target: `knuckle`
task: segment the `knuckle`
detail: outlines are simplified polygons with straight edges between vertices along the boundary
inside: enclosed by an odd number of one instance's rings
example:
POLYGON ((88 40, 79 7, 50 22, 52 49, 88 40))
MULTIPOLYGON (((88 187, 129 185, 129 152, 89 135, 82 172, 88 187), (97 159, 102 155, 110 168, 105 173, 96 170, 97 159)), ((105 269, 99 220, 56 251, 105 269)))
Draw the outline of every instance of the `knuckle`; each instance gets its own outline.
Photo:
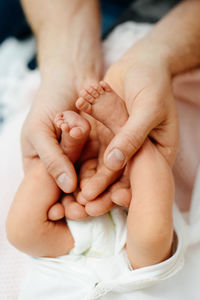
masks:
POLYGON ((56 177, 57 173, 58 165, 57 167, 57 162, 48 156, 46 156, 42 158, 42 160, 48 172, 49 173, 54 177, 56 177))
POLYGON ((67 163, 67 158, 65 154, 61 151, 54 154, 52 153, 48 155, 41 155, 40 158, 49 174, 50 174, 56 179, 61 174, 61 170, 63 170, 63 166, 67 163))

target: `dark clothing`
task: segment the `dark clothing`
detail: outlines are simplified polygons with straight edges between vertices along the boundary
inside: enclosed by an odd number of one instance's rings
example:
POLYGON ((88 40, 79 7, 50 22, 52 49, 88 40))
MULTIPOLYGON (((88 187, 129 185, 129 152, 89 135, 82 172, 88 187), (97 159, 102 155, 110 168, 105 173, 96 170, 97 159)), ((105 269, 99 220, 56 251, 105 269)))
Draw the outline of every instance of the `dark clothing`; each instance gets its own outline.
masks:
POLYGON ((111 29, 107 30, 104 36, 105 37, 118 25, 123 23, 127 21, 134 21, 138 23, 156 23, 176 5, 180 2, 182 1, 180 0, 134 0, 136 1, 131 1, 131 3, 124 13, 124 10, 119 17, 110 28, 111 29))
MULTIPOLYGON (((101 0, 102 16, 102 33, 103 35, 112 27, 122 21, 115 22, 119 19, 124 21, 129 20, 133 20, 139 22, 148 22, 152 23, 157 21, 175 5, 180 1, 176 0, 112 0, 101 0), (124 16, 121 18, 119 17, 124 16)), ((30 28, 27 23, 19 0, 0 0, 0 43, 9 36, 13 36, 19 38, 27 37, 26 36, 31 33, 30 28)))
POLYGON ((135 0, 101 0, 102 20, 102 36, 106 35, 107 33, 113 26, 119 18, 131 5, 134 1, 135 0))
POLYGON ((7 37, 12 36, 19 38, 22 38, 27 36, 31 32, 29 26, 28 26, 19 0, 0 0, 0 43, 4 41, 7 37))
MULTIPOLYGON (((102 35, 103 39, 116 25, 131 20, 138 22, 147 22, 152 23, 156 22, 165 14, 175 5, 180 1, 177 0, 101 0, 102 18, 102 35)), ((13 36, 19 38, 24 38, 31 35, 31 31, 26 21, 23 11, 21 7, 20 0, 0 0, 0 43, 4 41, 8 37, 13 36)), ((32 69, 36 67, 36 61, 35 59, 28 65, 32 69)))
MULTIPOLYGON (((21 39, 31 35, 31 31, 29 25, 28 25, 19 0, 0 0, 0 44, 7 38, 12 36, 21 39)), ((113 25, 120 16, 134 0, 111 0, 107 1, 105 0, 101 0, 102 16, 102 33, 105 34, 113 25)), ((33 70, 36 66, 36 62, 35 58, 30 62, 29 67, 33 70)))
MULTIPOLYGON (((0 43, 4 41, 8 37, 13 36, 19 38, 23 38, 32 33, 28 25, 19 0, 0 0, 0 43)), ((102 32, 105 33, 113 24, 134 0, 111 0, 107 1, 105 0, 101 0, 102 16, 102 32)))

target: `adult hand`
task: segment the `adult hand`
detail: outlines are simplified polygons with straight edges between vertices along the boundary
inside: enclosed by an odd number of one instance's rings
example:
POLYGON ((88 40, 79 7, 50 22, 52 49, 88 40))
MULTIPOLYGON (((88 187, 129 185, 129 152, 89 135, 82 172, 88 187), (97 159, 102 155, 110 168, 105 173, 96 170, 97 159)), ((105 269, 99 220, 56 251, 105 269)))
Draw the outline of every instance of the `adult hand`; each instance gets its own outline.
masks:
POLYGON ((127 162, 136 152, 140 148, 147 136, 151 138, 171 166, 173 165, 176 153, 178 138, 177 116, 174 98, 172 94, 172 78, 166 62, 153 54, 148 55, 144 49, 145 47, 139 50, 136 48, 138 55, 135 54, 131 64, 128 62, 129 56, 125 57, 118 63, 112 66, 106 74, 105 79, 122 98, 125 102, 129 116, 129 118, 120 131, 113 139, 107 148, 104 157, 104 164, 110 169, 116 171, 124 167, 127 162), (119 74, 118 78, 114 78, 114 74, 119 74), (120 155, 120 161, 118 158, 120 155))
POLYGON ((92 82, 100 79, 102 67, 102 60, 100 34, 100 14, 98 1, 92 1, 88 0, 84 1, 79 0, 50 2, 47 0, 42 1, 38 0, 22 0, 23 7, 37 42, 37 58, 42 80, 39 91, 24 125, 22 133, 22 149, 25 172, 36 159, 41 159, 48 171, 56 181, 59 186, 64 192, 69 193, 74 191, 76 187, 77 179, 75 171, 73 166, 69 159, 64 154, 59 144, 60 131, 54 127, 54 120, 56 113, 66 110, 74 110, 74 103, 77 97, 77 92, 86 85, 92 82))
MULTIPOLYGON (((33 164, 39 158, 41 159, 48 171, 55 179, 59 187, 65 192, 72 192, 76 187, 77 180, 75 171, 72 163, 64 153, 59 145, 60 132, 54 125, 54 119, 56 114, 64 110, 74 109, 73 103, 77 96, 75 87, 71 86, 67 86, 67 82, 60 82, 52 84, 42 83, 32 107, 23 127, 22 134, 22 146, 23 160, 25 172, 29 169, 30 165, 33 164)), ((71 78, 69 77, 69 83, 71 78)))
MULTIPOLYGON (((153 27, 152 31, 129 50, 121 60, 110 68, 106 75, 105 79, 112 87, 125 101, 129 116, 128 120, 117 135, 113 139, 106 150, 104 157, 104 174, 97 173, 85 186, 82 190, 83 197, 89 200, 93 199, 103 191, 94 182, 101 175, 106 183, 105 175, 109 184, 114 172, 121 169, 132 155, 137 151, 148 135, 164 156, 169 164, 172 165, 175 157, 178 140, 178 132, 177 119, 175 105, 171 89, 171 80, 173 76, 199 65, 200 59, 200 42, 196 37, 198 34, 200 26, 198 15, 200 5, 200 1, 183 1, 153 27), (170 31, 173 26, 173 39, 170 31)), ((108 184, 105 184, 104 191, 108 184)))
MULTIPOLYGON (((150 53, 146 53, 147 45, 142 43, 137 45, 117 63, 111 66, 104 78, 119 95, 125 101, 129 117, 127 121, 116 136, 112 139, 107 148, 104 155, 104 174, 102 168, 98 168, 102 172, 97 172, 82 188, 81 195, 87 200, 93 200, 107 188, 113 175, 124 167, 128 161, 137 151, 140 147, 148 135, 166 159, 170 166, 172 166, 175 158, 178 139, 178 133, 177 118, 174 98, 172 94, 171 77, 166 60, 158 56, 154 52, 150 53), (95 185, 95 181, 102 179, 105 183, 104 186, 95 185)), ((114 183, 109 197, 118 204, 124 203, 124 194, 129 195, 127 180, 125 185, 123 175, 123 182, 114 183)), ((95 205, 95 200, 89 203, 90 207, 95 205)), ((128 200, 130 201, 130 196, 128 196, 128 200)))
MULTIPOLYGON (((77 186, 77 177, 74 165, 62 149, 59 142, 61 132, 55 125, 54 119, 57 113, 67 110, 75 110, 74 104, 77 97, 77 88, 71 84, 71 83, 76 81, 70 76, 63 76, 64 80, 54 81, 47 84, 42 83, 36 96, 29 114, 24 124, 22 132, 22 148, 24 168, 25 172, 32 168, 37 163, 39 159, 43 162, 48 171, 56 181, 61 190, 68 194, 74 192, 77 186), (59 178, 61 175, 61 181, 59 178)), ((64 194, 61 198, 63 204, 66 212, 66 217, 70 219, 81 219, 87 216, 84 207, 75 201, 74 197, 71 195, 70 197, 64 194)), ((55 221, 64 217, 63 212, 64 211, 59 202, 51 207, 48 214, 50 220, 55 221)), ((96 138, 93 130, 92 130, 90 143, 88 144, 87 158, 97 156, 96 151, 98 147, 96 138)), ((104 213, 105 209, 103 206, 100 206, 100 214, 104 213)), ((91 80, 89 75, 88 77, 89 83, 91 80)), ((111 210, 109 206, 107 210, 111 210)))

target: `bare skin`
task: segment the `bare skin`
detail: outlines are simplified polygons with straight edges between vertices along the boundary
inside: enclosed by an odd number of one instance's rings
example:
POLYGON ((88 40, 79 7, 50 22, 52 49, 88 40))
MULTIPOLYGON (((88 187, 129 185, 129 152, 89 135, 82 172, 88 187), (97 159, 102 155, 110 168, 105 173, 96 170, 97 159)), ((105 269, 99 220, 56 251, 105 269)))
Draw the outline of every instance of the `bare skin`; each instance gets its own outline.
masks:
MULTIPOLYGON (((124 102, 112 89, 105 81, 102 81, 98 84, 92 85, 87 89, 82 90, 78 99, 76 103, 76 107, 81 111, 91 115, 97 120, 105 126, 110 129, 112 133, 111 138, 117 133, 124 124, 128 118, 128 114, 124 102), (115 108, 113 111, 113 107, 115 108)), ((82 190, 77 199, 80 203, 85 204, 89 200, 93 200, 102 193, 104 192, 108 185, 112 184, 122 173, 118 172, 114 172, 108 168, 102 163, 99 167, 97 171, 96 175, 92 176, 90 180, 86 184, 82 186, 82 190)), ((105 132, 102 127, 101 135, 104 136, 105 132)), ((118 184, 117 189, 118 195, 120 192, 119 185, 118 184)), ((128 192, 126 197, 129 197, 128 192)))
POLYGON ((41 84, 30 111, 24 124, 22 132, 22 149, 24 169, 26 173, 34 164, 38 158, 41 159, 46 168, 63 192, 70 193, 76 189, 77 183, 77 176, 73 165, 68 157, 63 152, 58 142, 60 138, 60 132, 54 125, 54 121, 56 114, 62 111, 72 110, 75 111, 75 102, 77 98, 79 90, 84 87, 87 82, 95 82, 101 78, 102 62, 100 34, 100 17, 98 1, 88 0, 83 1, 79 0, 67 1, 63 0, 54 2, 35 0, 22 0, 22 4, 32 29, 36 38, 38 51, 37 56, 41 77, 41 84))
MULTIPOLYGON (((66 156, 69 156, 71 162, 74 163, 78 160, 80 156, 84 146, 89 136, 90 130, 91 129, 90 124, 87 120, 83 118, 78 114, 72 111, 65 111, 67 112, 57 114, 55 120, 54 120, 56 127, 62 131, 61 139, 60 144, 63 151, 66 156)), ((63 194, 61 197, 61 202, 65 209, 64 216, 60 212, 60 208, 58 209, 58 204, 61 205, 59 202, 54 204, 48 211, 48 219, 53 221, 58 220, 64 217, 72 219, 81 219, 87 216, 87 214, 83 206, 78 203, 74 198, 72 194, 71 195, 63 194)))
MULTIPOLYGON (((73 110, 79 90, 88 83, 95 82, 101 78, 101 64, 100 23, 98 1, 87 0, 61 1, 54 2, 34 0, 23 0, 22 2, 34 33, 37 38, 39 65, 42 76, 42 83, 34 104, 24 126, 22 134, 22 148, 25 172, 32 167, 39 157, 47 169, 64 192, 71 192, 75 190, 77 181, 76 173, 70 161, 63 152, 57 141, 60 137, 53 124, 53 120, 57 112, 67 110, 73 110), (58 177, 64 173, 69 178, 61 183, 58 177)), ((120 96, 124 99, 129 116, 128 120, 108 145, 104 140, 100 146, 107 147, 103 161, 102 157, 98 158, 98 162, 104 162, 107 167, 115 171, 120 169, 138 150, 149 135, 153 138, 157 147, 161 150, 172 165, 176 154, 178 135, 176 113, 173 96, 171 90, 171 80, 174 75, 185 71, 198 65, 200 61, 200 42, 199 35, 200 29, 199 14, 200 2, 195 0, 183 1, 154 26, 152 31, 135 45, 130 48, 120 61, 110 67, 106 75, 105 79, 120 96), (115 149, 119 149, 121 153, 120 157, 124 156, 124 164, 110 153, 115 149), (135 122, 135 111, 141 122, 135 122), (170 33, 173 26, 173 39, 170 33), (110 162, 108 157, 112 157, 110 162)), ((105 208, 98 203, 93 201, 88 212, 95 216, 105 212, 105 208)), ((118 193, 112 199, 115 203, 124 204, 124 197, 120 198, 118 193)), ((107 181, 109 186, 113 173, 98 174, 108 177, 107 181)), ((114 189, 121 184, 121 179, 118 183, 114 183, 114 189)), ((112 202, 110 198, 110 207, 112 207, 112 202)))
MULTIPOLYGON (((129 166, 129 173, 131 184, 132 198, 129 210, 127 222, 128 235, 127 236, 127 252, 130 260, 134 268, 154 264, 167 258, 170 254, 173 235, 172 207, 174 195, 174 187, 171 166, 161 151, 148 139, 147 139, 132 160, 129 166)), ((124 102, 112 89, 104 80, 98 84, 93 85, 81 92, 81 97, 79 97, 76 103, 77 108, 85 113, 89 114, 109 128, 116 135, 127 119, 128 115, 124 102)), ((91 202, 87 203, 97 197, 105 188, 105 182, 101 182, 102 178, 98 169, 93 176, 86 180, 81 184, 82 190, 80 194, 77 198, 80 203, 86 203, 86 211, 91 202), (92 189, 96 182, 97 186, 92 189)), ((117 188, 117 193, 123 193, 118 197, 121 199, 123 194, 130 198, 130 193, 127 188, 117 188)), ((102 173, 109 174, 104 164, 99 167, 104 169, 102 173)), ((110 192, 112 195, 112 186, 110 192)), ((104 197, 108 197, 107 193, 104 197)))
MULTIPOLYGON (((155 264, 168 258, 170 254, 173 235, 172 207, 173 199, 173 182, 171 170, 166 160, 148 138, 141 149, 130 163, 128 173, 131 179, 132 198, 127 221, 127 226, 128 232, 126 245, 128 256, 133 267, 137 268, 155 264), (157 183, 159 179, 159 186, 157 183)), ((56 223, 48 220, 48 213, 49 209, 60 198, 60 193, 52 178, 46 171, 43 165, 38 160, 38 166, 27 174, 17 194, 9 214, 7 222, 7 232, 9 240, 19 249, 32 255, 45 256, 56 256, 68 253, 73 247, 73 239, 66 224, 60 221, 56 223), (22 206, 25 205, 25 214, 22 206), (34 202, 34 206, 29 204, 34 202)), ((116 126, 116 117, 120 115, 122 120, 127 118, 127 113, 123 102, 111 88, 108 84, 102 82, 94 88, 90 87, 90 95, 94 92, 92 98, 87 93, 77 100, 77 107, 88 113, 109 127, 114 134, 120 129, 116 126), (112 117, 109 121, 110 111, 105 109, 105 105, 109 106, 109 100, 117 110, 112 112, 112 117)), ((76 114, 71 112, 64 112, 56 117, 56 125, 62 129, 62 137, 61 144, 69 158, 74 153, 73 148, 79 138, 79 153, 82 149, 89 132, 89 126, 86 122, 83 126, 82 118, 76 114)), ((80 187, 82 188, 92 176, 95 176, 97 162, 94 158, 83 163, 80 173, 80 187)), ((81 205, 74 202, 71 195, 66 195, 62 200, 62 204, 66 209, 65 213, 66 215, 70 200, 72 205, 81 205)), ((101 199, 106 207, 108 194, 105 194, 101 199)), ((76 206, 72 207, 76 212, 76 206)), ((72 159, 76 160, 77 156, 72 159)))
MULTIPOLYGON (((73 248, 74 243, 73 238, 69 230, 65 221, 60 220, 69 213, 72 218, 78 219, 86 216, 85 209, 79 203, 70 201, 73 197, 69 195, 62 196, 62 204, 58 201, 61 197, 61 192, 59 188, 40 160, 37 160, 32 168, 27 172, 18 190, 8 215, 7 222, 7 235, 10 242, 18 249, 34 256, 43 256, 54 257, 66 254, 73 248), (67 204, 67 212, 65 210, 67 204)), ((72 111, 68 111, 56 116, 55 122, 58 128, 62 130, 61 144, 66 155, 74 162, 78 159, 77 154, 80 154, 85 143, 89 135, 90 129, 89 123, 79 115, 72 111), (74 148, 78 149, 74 157, 74 148)))
MULTIPOLYGON (((200 6, 200 2, 195 0, 183 1, 178 5, 161 20, 156 25, 149 34, 132 46, 120 60, 109 68, 104 78, 125 102, 129 117, 126 123, 114 137, 105 150, 104 157, 100 160, 113 172, 103 174, 99 173, 102 178, 107 176, 108 187, 115 171, 121 169, 131 157, 133 157, 149 135, 153 139, 158 150, 161 151, 169 163, 173 165, 176 155, 178 144, 178 128, 175 101, 172 92, 172 79, 174 75, 192 68, 198 65, 200 61, 200 54, 199 31, 200 25, 198 14, 200 6), (118 159, 111 154, 116 148, 121 151, 120 158, 124 157, 124 161, 118 159), (169 29, 173 23, 173 40, 171 37, 171 32, 169 29), (145 51, 148 47, 149 51, 145 51)), ((124 200, 115 194, 111 198, 115 203, 123 205, 124 200)), ((95 216, 96 204, 94 200, 90 205, 90 210, 95 216)), ((121 184, 120 179, 113 187, 117 184, 121 184)), ((91 196, 85 192, 85 197, 91 196)), ((102 169, 99 165, 98 170, 102 169)))
POLYGON ((130 174, 132 197, 128 213, 127 222, 127 242, 126 247, 129 259, 134 269, 135 268, 142 267, 155 264, 164 260, 170 257, 173 238, 173 225, 172 210, 174 195, 174 182, 171 168, 166 160, 151 141, 148 138, 140 149, 131 161, 130 174))

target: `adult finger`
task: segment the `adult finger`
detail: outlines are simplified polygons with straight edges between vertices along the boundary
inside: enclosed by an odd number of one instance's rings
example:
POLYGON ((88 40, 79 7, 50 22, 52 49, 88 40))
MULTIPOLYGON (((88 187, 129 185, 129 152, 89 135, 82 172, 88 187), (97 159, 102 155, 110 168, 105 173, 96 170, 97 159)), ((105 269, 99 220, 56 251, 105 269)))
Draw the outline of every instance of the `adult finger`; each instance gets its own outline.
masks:
POLYGON ((162 114, 155 115, 158 109, 154 110, 153 108, 148 108, 144 106, 140 106, 139 108, 133 110, 128 120, 117 135, 112 139, 105 152, 104 157, 104 162, 107 167, 112 170, 116 171, 122 169, 130 158, 134 155, 141 146, 146 138, 153 128, 155 128, 162 120, 162 114))
POLYGON ((114 172, 106 167, 105 165, 101 165, 100 167, 94 175, 87 179, 81 182, 81 191, 79 197, 79 201, 83 203, 84 204, 88 201, 94 200, 95 198, 107 189, 107 187, 111 185, 116 179, 120 177, 122 171, 114 172))
POLYGON ((85 207, 85 211, 86 211, 88 215, 93 216, 99 216, 104 214, 110 211, 115 205, 112 201, 110 192, 105 192, 105 193, 101 195, 93 201, 86 203, 85 207))
POLYGON ((88 215, 85 210, 85 207, 80 204, 76 201, 72 195, 64 195, 61 200, 61 202, 64 207, 65 213, 65 217, 68 219, 75 220, 79 220, 84 218, 88 216, 88 215))
POLYGON ((48 128, 44 130, 44 129, 40 128, 37 134, 32 134, 32 143, 34 147, 40 158, 44 164, 49 173, 54 178, 58 185, 65 193, 69 193, 73 192, 76 188, 77 184, 77 178, 76 173, 74 167, 72 163, 69 159, 64 153, 59 144, 56 137, 48 128))
POLYGON ((85 211, 91 216, 99 216, 104 214, 110 211, 116 204, 120 206, 129 207, 132 195, 131 196, 130 184, 129 180, 126 176, 122 176, 122 177, 118 182, 114 184, 106 191, 95 199, 95 200, 87 202, 85 205, 85 211))
POLYGON ((48 214, 48 219, 52 221, 57 221, 62 219, 65 215, 64 206, 59 202, 56 203, 49 209, 48 214))

